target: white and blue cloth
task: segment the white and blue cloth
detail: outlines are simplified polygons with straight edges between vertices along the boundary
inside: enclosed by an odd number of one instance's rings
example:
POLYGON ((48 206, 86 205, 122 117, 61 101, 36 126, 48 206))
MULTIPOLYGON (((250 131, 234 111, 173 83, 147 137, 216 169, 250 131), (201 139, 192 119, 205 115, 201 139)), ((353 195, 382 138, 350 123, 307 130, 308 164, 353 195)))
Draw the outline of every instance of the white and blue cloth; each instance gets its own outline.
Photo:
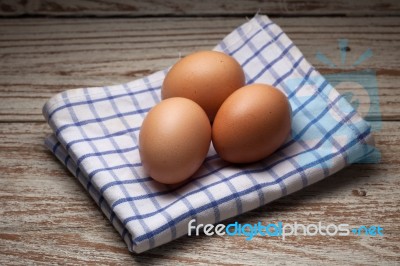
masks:
POLYGON ((165 185, 155 182, 143 171, 138 150, 138 137, 141 124, 148 111, 160 101, 160 90, 167 70, 157 72, 144 78, 124 84, 105 87, 85 88, 65 91, 52 97, 43 108, 43 114, 54 133, 46 139, 46 145, 69 170, 75 175, 97 203, 127 244, 130 251, 140 253, 168 242, 188 233, 187 223, 193 218, 199 223, 215 223, 248 211, 301 189, 334 173, 349 164, 364 158, 373 152, 371 128, 348 103, 307 61, 299 50, 281 29, 266 16, 256 15, 224 38, 214 49, 232 55, 243 67, 247 83, 264 83, 273 85, 281 90, 288 96, 292 109, 292 133, 284 145, 273 155, 257 163, 239 166, 230 164, 220 159, 212 146, 203 165, 190 181, 179 185, 165 185))

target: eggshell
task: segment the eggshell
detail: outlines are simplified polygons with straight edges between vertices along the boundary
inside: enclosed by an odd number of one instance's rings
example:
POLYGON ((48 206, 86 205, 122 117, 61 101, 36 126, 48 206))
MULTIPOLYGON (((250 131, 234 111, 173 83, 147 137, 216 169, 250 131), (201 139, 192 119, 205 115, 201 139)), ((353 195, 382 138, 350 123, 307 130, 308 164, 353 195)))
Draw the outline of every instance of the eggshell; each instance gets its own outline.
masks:
POLYGON ((164 100, 151 109, 144 120, 142 124, 139 136, 139 150, 142 163, 145 170, 153 179, 165 184, 173 184, 178 183, 188 178, 200 167, 206 156, 210 146, 211 140, 211 127, 207 116, 203 109, 197 104, 189 99, 176 97, 164 100))
POLYGON ((162 88, 162 99, 173 97, 184 97, 192 100, 199 104, 205 111, 212 122, 216 113, 223 102, 231 93, 245 85, 245 75, 239 63, 232 57, 224 53, 215 51, 200 51, 187 56, 176 63, 167 74, 164 80, 162 88))
POLYGON ((270 155, 282 145, 289 135, 291 126, 291 108, 287 98, 282 92, 272 86, 261 84, 252 84, 239 89, 227 98, 220 108, 215 118, 212 129, 212 140, 215 148, 220 157, 227 161, 234 163, 248 163, 257 161, 270 155))

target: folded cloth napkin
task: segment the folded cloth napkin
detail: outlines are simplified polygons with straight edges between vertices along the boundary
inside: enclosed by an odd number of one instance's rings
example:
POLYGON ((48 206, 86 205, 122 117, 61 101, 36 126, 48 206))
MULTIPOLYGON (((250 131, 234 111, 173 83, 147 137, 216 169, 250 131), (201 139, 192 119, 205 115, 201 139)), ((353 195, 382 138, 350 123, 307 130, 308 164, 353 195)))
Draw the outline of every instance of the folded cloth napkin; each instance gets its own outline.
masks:
POLYGON ((141 124, 148 111, 160 100, 160 89, 167 70, 157 72, 144 78, 124 84, 105 87, 85 88, 65 91, 52 97, 43 108, 43 114, 54 132, 46 141, 46 145, 69 170, 75 175, 97 203, 127 244, 130 251, 139 253, 168 242, 188 233, 188 222, 194 218, 199 223, 215 223, 251 210, 318 181, 373 152, 371 128, 355 111, 306 60, 299 50, 281 29, 266 16, 256 15, 224 38, 214 49, 232 55, 243 67, 247 83, 267 83, 279 88, 288 96, 292 109, 292 132, 285 144, 273 155, 257 163, 242 166, 232 165, 220 159, 212 146, 203 165, 191 180, 183 184, 171 186, 154 182, 143 170, 138 151, 138 137, 141 124))

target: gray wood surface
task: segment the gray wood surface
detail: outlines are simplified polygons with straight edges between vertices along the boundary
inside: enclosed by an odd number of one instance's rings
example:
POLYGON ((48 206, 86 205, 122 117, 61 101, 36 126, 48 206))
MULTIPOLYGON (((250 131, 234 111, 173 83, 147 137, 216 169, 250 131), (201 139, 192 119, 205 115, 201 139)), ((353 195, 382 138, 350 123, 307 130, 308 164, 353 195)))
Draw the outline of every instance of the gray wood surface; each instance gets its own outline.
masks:
POLYGON ((0 15, 5 16, 33 15, 38 16, 126 16, 131 17, 154 16, 213 16, 218 15, 236 16, 239 14, 253 14, 259 11, 270 15, 301 16, 340 15, 343 16, 395 16, 399 15, 400 9, 397 0, 368 0, 360 1, 338 0, 334 1, 330 0, 310 0, 306 1, 292 0, 204 0, 200 1, 184 0, 153 0, 149 1, 135 0, 104 0, 100 1, 84 0, 71 0, 67 1, 59 0, 27 0, 23 1, 5 0, 0 0, 0 15))
MULTIPOLYGON (((135 6, 142 2, 106 1, 0 1, 0 13, 15 16, 23 14, 24 18, 0 18, 0 256, 0 265, 17 264, 143 264, 148 265, 185 264, 254 265, 259 264, 334 265, 395 265, 400 263, 400 97, 400 34, 399 4, 395 1, 370 1, 366 3, 345 1, 216 1, 215 6, 187 1, 154 1, 143 3, 139 8, 126 11, 126 5, 135 6), (382 154, 382 163, 353 165, 320 182, 272 203, 227 221, 246 223, 285 221, 289 223, 347 223, 351 226, 364 225, 381 225, 384 229, 384 237, 291 237, 285 240, 261 237, 248 241, 241 237, 185 237, 139 255, 130 254, 120 237, 81 185, 44 147, 43 140, 51 131, 41 115, 42 104, 55 93, 68 89, 116 84, 136 79, 173 64, 179 56, 201 49, 210 49, 225 35, 245 21, 243 14, 251 13, 260 6, 262 11, 269 9, 271 14, 297 17, 278 17, 274 19, 302 51, 307 59, 322 73, 328 75, 369 70, 375 71, 378 85, 380 112, 366 114, 368 120, 383 120, 381 130, 375 133, 376 143, 382 154), (340 65, 338 39, 348 39, 347 65, 340 65), (350 67, 360 55, 370 47, 374 55, 357 67, 350 67), (329 67, 315 58, 318 51, 330 58, 338 67, 329 67), (107 18, 58 18, 64 16, 114 16, 107 18), (150 10, 156 10, 159 17, 148 17, 150 10), (25 17, 32 15, 58 16, 54 17, 25 17), (115 17, 128 14, 137 18, 115 17), (222 3, 237 3, 229 8, 222 3), (212 17, 197 17, 204 14, 212 17)), ((362 110, 369 106, 369 98, 352 86, 338 90, 352 89, 360 101, 362 110)))

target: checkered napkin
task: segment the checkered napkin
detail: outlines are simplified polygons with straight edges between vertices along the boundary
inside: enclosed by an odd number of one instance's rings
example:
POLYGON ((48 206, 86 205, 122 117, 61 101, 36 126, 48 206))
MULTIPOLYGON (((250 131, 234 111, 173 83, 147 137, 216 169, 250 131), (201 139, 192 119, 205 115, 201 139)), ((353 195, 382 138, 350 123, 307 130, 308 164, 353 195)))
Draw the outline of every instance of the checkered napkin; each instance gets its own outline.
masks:
POLYGON ((43 108, 43 114, 54 132, 46 141, 46 145, 69 170, 75 175, 97 203, 133 252, 139 253, 155 247, 187 234, 188 222, 194 218, 199 223, 215 223, 248 211, 303 188, 330 175, 351 163, 362 159, 373 152, 371 128, 354 110, 306 60, 299 50, 281 29, 266 16, 257 15, 224 38, 214 49, 232 55, 243 66, 247 83, 267 83, 279 88, 288 96, 292 109, 292 132, 285 144, 273 155, 257 163, 239 166, 222 161, 211 146, 205 162, 192 180, 183 184, 171 186, 155 182, 143 171, 138 150, 138 137, 141 124, 148 111, 160 100, 160 91, 166 71, 160 71, 141 79, 124 84, 105 87, 87 88, 64 91, 50 99, 43 108))

